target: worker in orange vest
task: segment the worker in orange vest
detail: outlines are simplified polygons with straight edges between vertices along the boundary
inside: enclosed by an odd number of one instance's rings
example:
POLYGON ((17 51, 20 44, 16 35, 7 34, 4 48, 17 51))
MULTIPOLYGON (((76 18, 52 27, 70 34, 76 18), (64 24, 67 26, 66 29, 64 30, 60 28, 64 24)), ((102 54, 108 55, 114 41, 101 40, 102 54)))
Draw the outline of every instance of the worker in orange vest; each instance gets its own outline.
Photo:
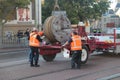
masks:
POLYGON ((67 45, 68 44, 72 45, 71 46, 72 59, 71 60, 71 67, 72 69, 76 68, 80 69, 81 65, 81 58, 82 50, 82 46, 81 37, 76 33, 78 32, 72 32, 71 37, 63 46, 62 44, 63 47, 67 45))
POLYGON ((38 65, 39 55, 39 53, 38 49, 40 45, 40 42, 42 42, 42 40, 38 34, 38 30, 35 28, 34 27, 31 33, 30 32, 29 40, 29 44, 31 51, 30 64, 31 67, 39 67, 41 65, 38 65), (35 62, 35 64, 32 63, 35 62), (34 60, 36 61, 33 61, 34 60))

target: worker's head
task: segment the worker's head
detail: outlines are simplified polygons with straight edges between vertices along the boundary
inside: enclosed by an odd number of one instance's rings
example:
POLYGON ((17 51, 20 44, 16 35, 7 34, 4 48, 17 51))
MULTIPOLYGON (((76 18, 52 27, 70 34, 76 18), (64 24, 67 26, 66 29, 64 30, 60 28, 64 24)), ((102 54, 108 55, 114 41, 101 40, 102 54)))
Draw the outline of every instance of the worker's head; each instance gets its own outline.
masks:
POLYGON ((39 33, 40 36, 43 36, 44 34, 43 30, 42 32, 41 30, 39 33))
POLYGON ((75 31, 70 34, 72 35, 70 36, 77 35, 77 31, 76 33, 75 31))
POLYGON ((32 30, 32 32, 38 32, 37 28, 34 27, 32 30))

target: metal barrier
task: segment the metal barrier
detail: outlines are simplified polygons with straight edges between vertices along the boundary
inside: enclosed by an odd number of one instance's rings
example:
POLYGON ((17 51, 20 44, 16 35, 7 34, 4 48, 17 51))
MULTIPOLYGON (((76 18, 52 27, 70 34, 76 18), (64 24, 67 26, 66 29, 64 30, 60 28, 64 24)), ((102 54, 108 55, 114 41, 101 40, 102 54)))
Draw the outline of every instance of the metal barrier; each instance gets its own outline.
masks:
POLYGON ((11 36, 9 37, 5 36, 1 38, 0 36, 1 40, 2 38, 1 43, 1 48, 8 48, 21 47, 28 47, 28 41, 27 37, 23 37, 19 38, 16 36, 11 36))

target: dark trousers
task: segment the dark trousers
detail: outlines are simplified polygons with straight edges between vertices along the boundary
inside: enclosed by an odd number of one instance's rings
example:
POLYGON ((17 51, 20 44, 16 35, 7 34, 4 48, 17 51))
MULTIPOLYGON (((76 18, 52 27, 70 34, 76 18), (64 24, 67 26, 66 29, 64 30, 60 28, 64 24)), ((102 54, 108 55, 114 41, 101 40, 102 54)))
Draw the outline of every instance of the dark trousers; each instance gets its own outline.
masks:
POLYGON ((81 57, 82 51, 80 50, 76 50, 78 51, 72 51, 72 55, 71 64, 71 68, 76 68, 74 67, 80 68, 81 64, 81 57))
POLYGON ((31 51, 30 61, 30 65, 34 65, 33 63, 35 62, 35 65, 37 65, 38 65, 39 55, 38 47, 30 47, 31 51), (34 61, 34 60, 35 60, 36 61, 34 61))

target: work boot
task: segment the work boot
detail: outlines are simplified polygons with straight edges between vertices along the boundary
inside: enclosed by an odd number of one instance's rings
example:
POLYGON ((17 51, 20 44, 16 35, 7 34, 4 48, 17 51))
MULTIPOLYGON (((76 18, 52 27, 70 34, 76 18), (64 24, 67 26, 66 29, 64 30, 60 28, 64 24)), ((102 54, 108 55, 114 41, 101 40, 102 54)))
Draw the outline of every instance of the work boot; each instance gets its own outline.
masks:
POLYGON ((30 67, 34 67, 36 65, 30 64, 30 67))
POLYGON ((31 60, 30 65, 32 68, 34 66, 33 61, 34 60, 31 60))
POLYGON ((36 60, 35 63, 35 67, 40 67, 40 65, 38 65, 38 60, 36 60))
POLYGON ((33 67, 40 67, 40 65, 36 65, 33 67))

